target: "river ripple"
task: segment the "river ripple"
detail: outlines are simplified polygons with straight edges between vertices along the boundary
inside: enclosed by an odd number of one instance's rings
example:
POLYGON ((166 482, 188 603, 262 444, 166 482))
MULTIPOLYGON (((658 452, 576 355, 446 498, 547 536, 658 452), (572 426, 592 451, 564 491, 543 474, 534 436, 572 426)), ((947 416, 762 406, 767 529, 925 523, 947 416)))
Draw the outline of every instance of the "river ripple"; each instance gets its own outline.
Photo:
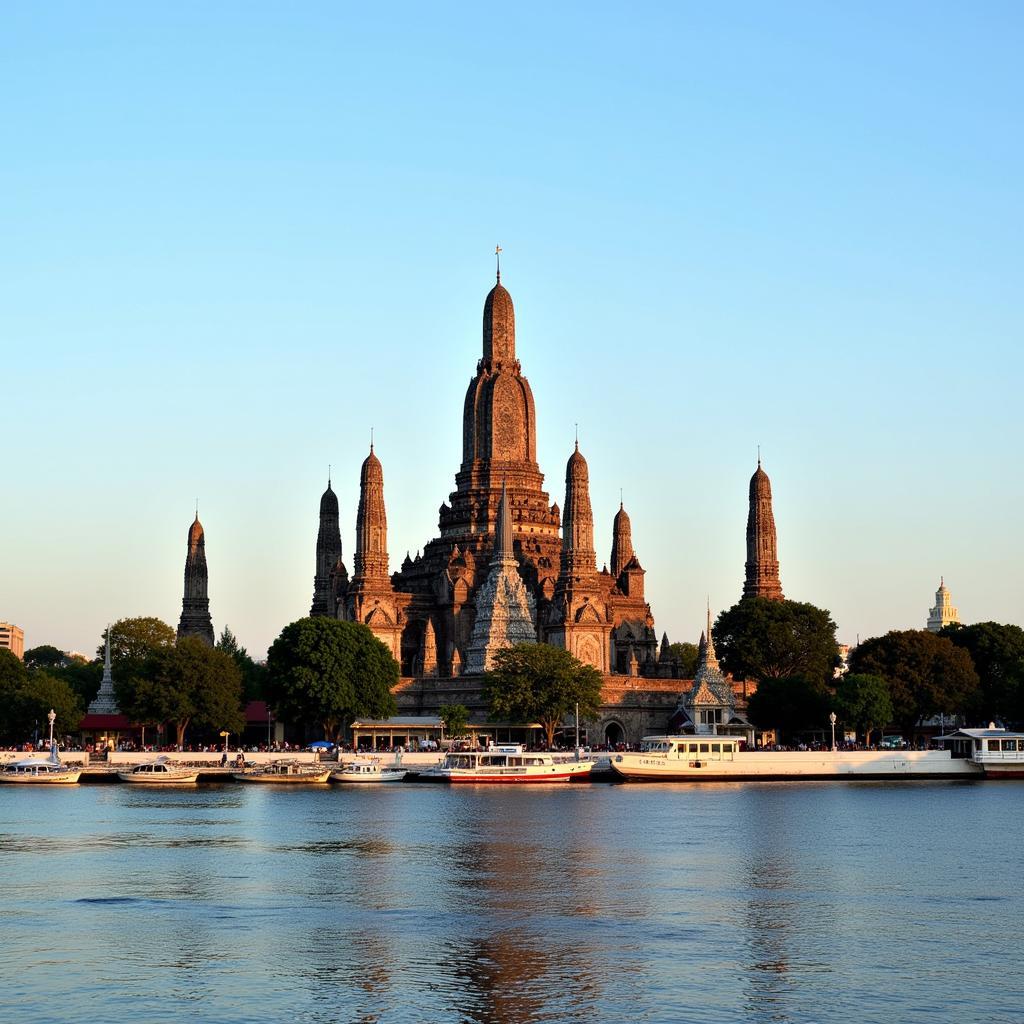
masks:
POLYGON ((0 788, 0 1006, 2 1019, 137 1021, 435 1022, 662 1022, 987 1021, 1003 1024, 1024 1020, 1024 973, 1018 937, 1024 927, 1024 784, 922 783, 761 784, 636 787, 575 785, 540 791, 403 786, 361 790, 204 787, 192 792, 97 786, 53 790, 0 788))

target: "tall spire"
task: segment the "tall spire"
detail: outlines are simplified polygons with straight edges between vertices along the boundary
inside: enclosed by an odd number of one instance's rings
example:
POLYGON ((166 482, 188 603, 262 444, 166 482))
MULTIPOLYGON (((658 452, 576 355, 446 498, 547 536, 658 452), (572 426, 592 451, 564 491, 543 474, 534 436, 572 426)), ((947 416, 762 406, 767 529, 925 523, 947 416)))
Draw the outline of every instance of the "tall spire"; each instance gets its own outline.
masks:
POLYGON ((327 488, 320 499, 319 520, 319 529, 316 544, 316 564, 314 580, 314 592, 310 615, 334 616, 337 612, 332 598, 331 575, 336 568, 342 556, 342 548, 338 499, 332 488, 329 469, 327 488))
POLYGON ((580 452, 577 441, 575 449, 568 461, 566 471, 566 494, 563 527, 562 573, 574 576, 596 573, 596 552, 594 546, 594 523, 589 491, 589 470, 586 460, 580 452))
POLYGON ((631 537, 631 520, 620 499, 620 509, 614 518, 613 531, 613 540, 611 554, 611 576, 617 580, 634 555, 634 550, 631 537))
POLYGON ((502 363, 513 364, 516 358, 515 335, 515 318, 513 302, 509 293, 501 283, 499 270, 497 282, 486 297, 483 318, 483 361, 492 365, 502 363))
POLYGON ((374 452, 371 441, 371 450, 361 467, 360 492, 356 529, 356 549, 354 559, 355 578, 388 578, 387 528, 386 511, 384 497, 382 464, 374 452))
POLYGON ((502 251, 500 245, 496 245, 495 251, 496 261, 496 284, 500 284, 501 280, 500 272, 500 255, 502 251))
POLYGON ((111 661, 110 625, 108 624, 105 641, 104 668, 100 688, 96 696, 88 706, 87 713, 91 715, 115 715, 120 714, 113 688, 111 661))
POLYGON ((495 558, 503 560, 514 559, 513 540, 513 524, 505 480, 503 478, 501 497, 497 519, 495 541, 495 558))
POLYGON ((749 490, 749 508, 746 535, 747 554, 743 597, 760 597, 776 600, 783 600, 784 596, 780 582, 776 530, 772 506, 772 494, 770 480, 761 465, 759 459, 758 466, 750 481, 749 490))
POLYGON ((188 541, 184 577, 182 612, 177 632, 177 637, 195 636, 214 646, 214 632, 209 610, 208 585, 208 570, 205 552, 205 534, 197 514, 188 531, 188 541))

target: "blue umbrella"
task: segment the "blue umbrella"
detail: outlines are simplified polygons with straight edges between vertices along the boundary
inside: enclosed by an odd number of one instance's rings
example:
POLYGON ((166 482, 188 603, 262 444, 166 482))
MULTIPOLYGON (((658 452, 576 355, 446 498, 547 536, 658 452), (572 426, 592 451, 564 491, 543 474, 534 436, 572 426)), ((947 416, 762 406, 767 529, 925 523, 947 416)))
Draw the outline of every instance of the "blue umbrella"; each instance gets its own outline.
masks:
POLYGON ((312 749, 329 749, 334 747, 333 743, 326 741, 317 741, 308 745, 312 749))

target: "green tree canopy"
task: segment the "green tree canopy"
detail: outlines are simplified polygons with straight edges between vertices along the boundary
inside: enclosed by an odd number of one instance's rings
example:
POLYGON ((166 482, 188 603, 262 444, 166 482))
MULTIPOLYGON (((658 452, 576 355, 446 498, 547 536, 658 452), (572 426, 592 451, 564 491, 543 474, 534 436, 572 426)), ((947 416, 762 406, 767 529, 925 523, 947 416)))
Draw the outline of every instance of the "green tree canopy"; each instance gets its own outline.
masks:
POLYGON ((65 659, 64 653, 53 645, 41 645, 24 651, 24 662, 27 668, 47 668, 60 667, 65 659))
POLYGON ((969 652, 981 682, 971 713, 982 723, 995 719, 1019 723, 1024 722, 1024 629, 1015 625, 998 623, 989 621, 966 626, 958 624, 945 627, 939 635, 947 637, 955 645, 969 652))
POLYGON ((215 647, 232 656, 242 676, 244 696, 247 701, 264 699, 266 688, 266 666, 258 664, 249 656, 245 647, 240 646, 236 637, 226 624, 215 647))
MULTIPOLYGON (((169 625, 156 617, 134 617, 121 619, 110 626, 111 656, 112 665, 115 675, 120 672, 133 673, 158 651, 174 646, 177 632, 169 625)), ((102 662, 104 658, 107 631, 103 631, 96 657, 102 662)))
POLYGON ((82 717, 82 704, 72 689, 61 679, 38 669, 28 670, 18 658, 9 651, 0 649, 0 736, 5 742, 20 743, 30 738, 38 728, 40 736, 49 732, 46 717, 51 708, 56 712, 55 735, 63 735, 76 730, 82 717))
POLYGON ((582 664, 565 649, 544 643, 534 644, 523 643, 496 652, 494 669, 484 675, 483 683, 492 718, 503 718, 524 723, 538 722, 544 729, 548 747, 554 746, 554 733, 566 716, 573 713, 578 702, 581 718, 595 718, 598 714, 601 701, 602 679, 600 673, 591 666, 582 664))
POLYGON ((747 713, 749 720, 760 729, 775 729, 783 740, 789 741, 798 734, 811 730, 822 730, 828 726, 831 692, 821 679, 804 676, 785 678, 766 676, 758 682, 757 690, 749 697, 747 713))
POLYGON ((893 719, 907 735, 913 735, 920 720, 939 714, 961 714, 966 712, 976 697, 979 681, 971 658, 966 650, 955 646, 949 638, 921 630, 892 631, 865 641, 851 652, 849 660, 851 673, 878 675, 886 681, 892 703, 893 719))
POLYGON ((399 679, 399 666, 387 648, 365 625, 318 616, 300 619, 285 627, 268 652, 267 691, 279 717, 321 723, 326 741, 338 741, 347 725, 356 717, 387 718, 396 714, 397 707, 392 691, 399 679))
POLYGON ((677 642, 669 645, 670 654, 680 663, 680 679, 692 679, 696 671, 698 656, 698 648, 696 644, 685 642, 677 642))
POLYGON ((764 598, 746 598, 719 615, 713 631, 716 648, 723 669, 736 677, 757 679, 805 677, 827 683, 839 663, 836 626, 828 611, 807 603, 771 600, 764 598))
POLYGON ((835 705, 838 716, 843 725, 864 733, 864 743, 869 745, 871 733, 875 728, 883 728, 893 719, 893 707, 886 680, 879 676, 853 673, 848 673, 837 681, 835 692, 835 705))
POLYGON ((450 739, 463 735, 469 719, 468 709, 462 704, 446 704, 440 708, 439 716, 450 739))
POLYGON ((177 745, 184 746, 186 731, 190 725, 209 730, 240 733, 243 728, 241 675, 234 660, 229 654, 211 647, 198 638, 185 636, 173 647, 159 648, 146 662, 143 671, 118 687, 118 698, 122 712, 134 721, 147 724, 174 723, 177 745))

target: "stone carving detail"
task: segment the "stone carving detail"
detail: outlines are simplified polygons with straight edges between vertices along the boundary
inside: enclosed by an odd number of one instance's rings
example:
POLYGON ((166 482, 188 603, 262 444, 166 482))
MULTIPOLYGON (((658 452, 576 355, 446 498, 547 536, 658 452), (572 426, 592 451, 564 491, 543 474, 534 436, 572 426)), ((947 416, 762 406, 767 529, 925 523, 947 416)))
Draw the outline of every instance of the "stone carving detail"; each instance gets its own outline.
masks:
POLYGON ((507 491, 503 488, 498 520, 496 548, 487 577, 476 595, 476 618, 467 653, 466 672, 472 674, 481 673, 492 669, 497 651, 521 643, 537 643, 535 599, 527 590, 518 571, 518 563, 513 553, 511 518, 507 491))

